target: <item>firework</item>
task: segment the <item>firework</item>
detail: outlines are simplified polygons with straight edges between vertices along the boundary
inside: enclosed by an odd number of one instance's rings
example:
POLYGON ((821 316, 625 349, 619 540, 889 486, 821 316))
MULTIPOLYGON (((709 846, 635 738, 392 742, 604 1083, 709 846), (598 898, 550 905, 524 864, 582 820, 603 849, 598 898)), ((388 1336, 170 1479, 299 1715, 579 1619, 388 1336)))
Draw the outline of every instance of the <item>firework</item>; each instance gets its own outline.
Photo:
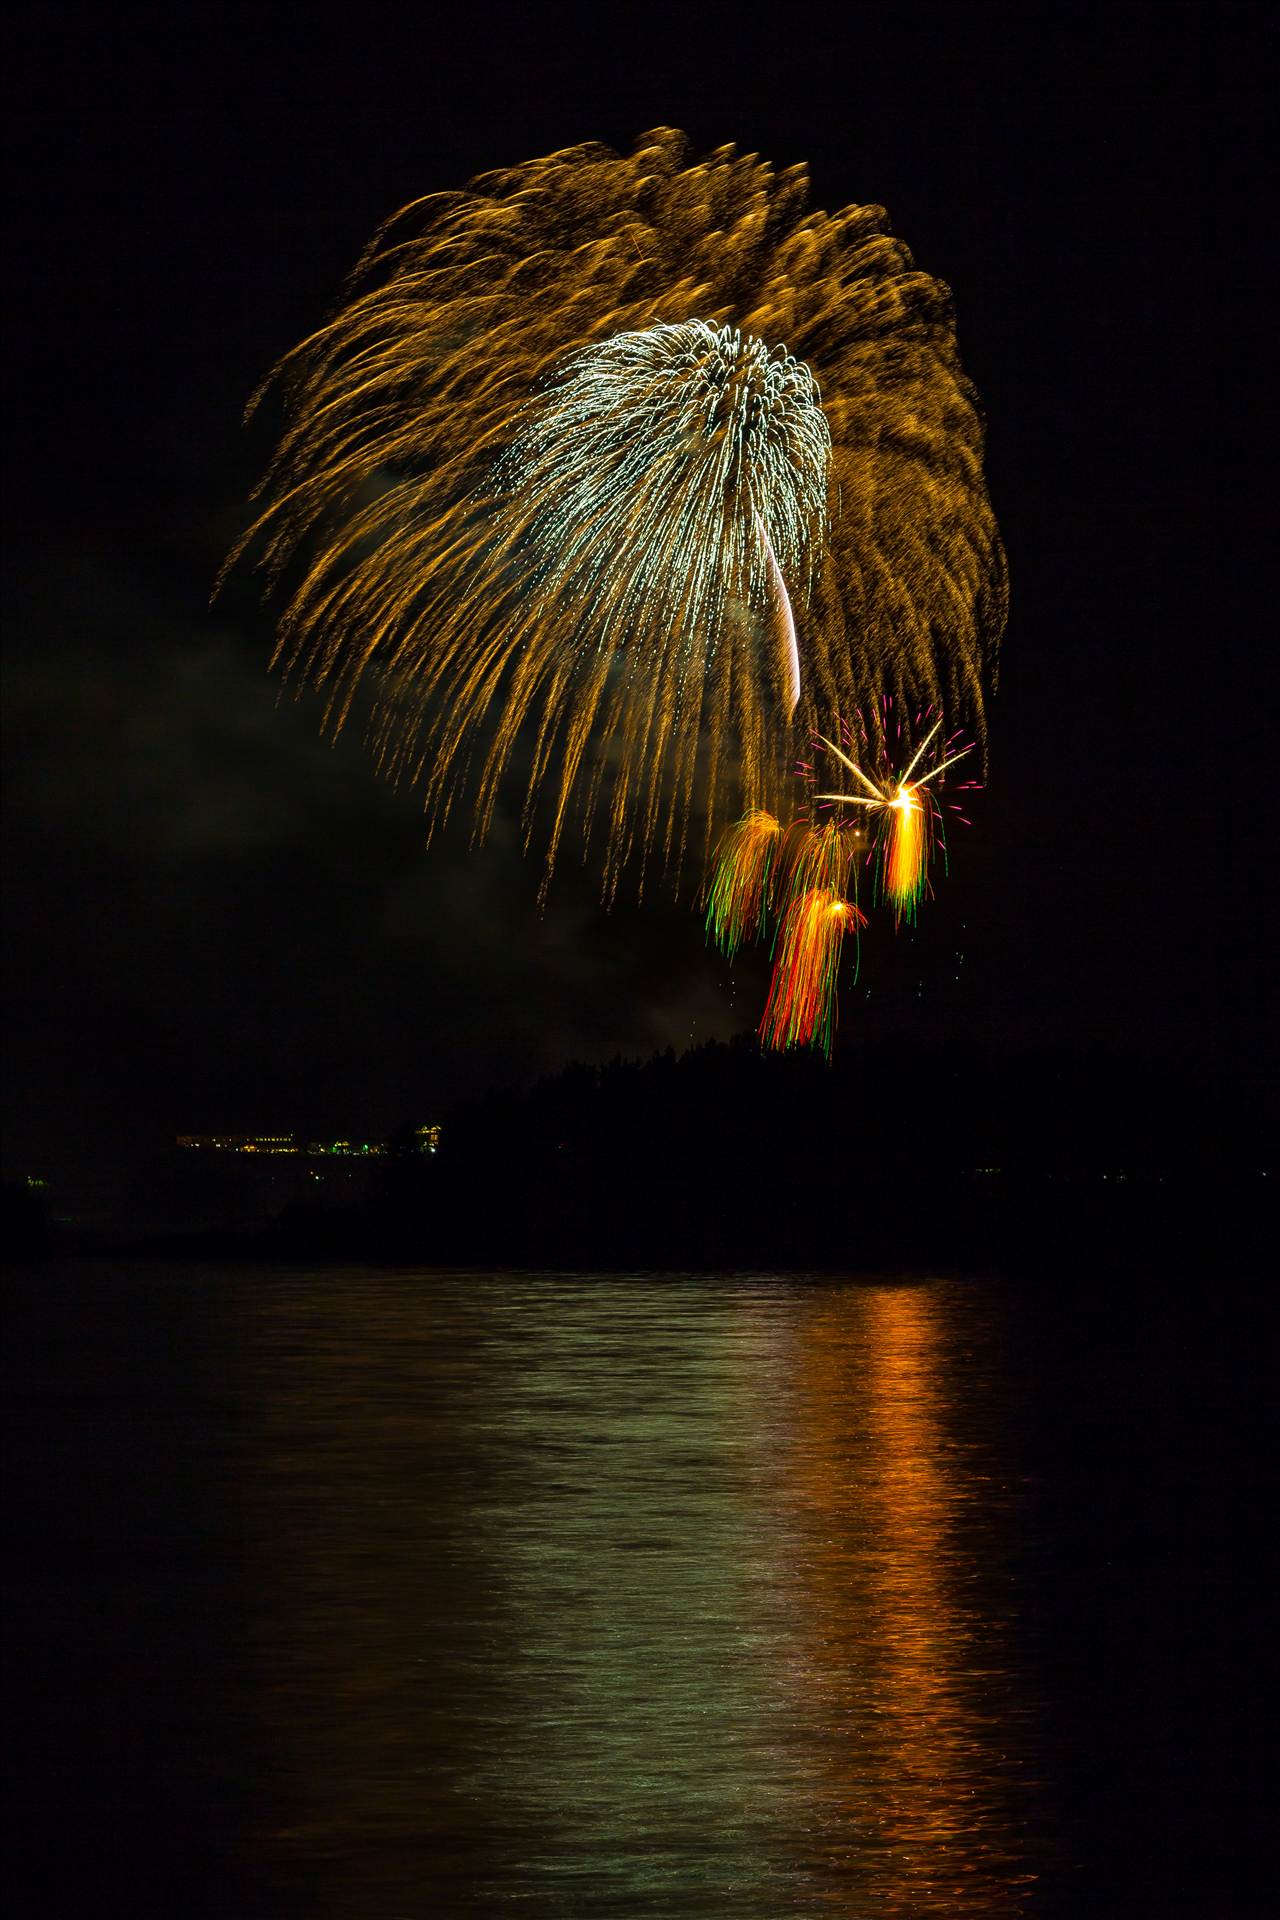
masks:
POLYGON ((631 854, 679 870, 695 815, 705 848, 725 813, 780 805, 796 730, 889 692, 967 713, 981 738, 983 695, 1005 615, 1004 559, 982 479, 980 418, 956 354, 948 290, 919 272, 876 206, 811 212, 803 167, 781 171, 727 148, 689 162, 681 135, 659 129, 626 158, 591 144, 478 179, 468 190, 415 201, 374 238, 335 317, 285 358, 274 374, 286 425, 246 542, 284 600, 276 659, 286 672, 323 690, 327 726, 341 727, 363 682, 372 692, 371 740, 387 773, 420 782, 432 826, 465 794, 483 839, 508 776, 524 788, 524 841, 542 843, 548 877, 571 818, 611 890, 631 854))
POLYGON ((830 1056, 836 1017, 836 990, 843 937, 849 928, 865 925, 865 918, 856 907, 829 888, 819 887, 795 896, 785 910, 779 928, 774 968, 760 1030, 762 1045, 779 1050, 804 1045, 818 1045, 830 1056))
POLYGON ((708 936, 730 960, 744 940, 763 938, 771 889, 774 860, 781 834, 780 822, 772 815, 759 809, 751 811, 731 828, 721 841, 707 900, 706 923, 708 936))
POLYGON ((784 903, 817 888, 825 888, 841 896, 850 888, 856 830, 839 821, 827 821, 816 824, 808 820, 799 820, 792 823, 784 836, 779 864, 784 903))
POLYGON ((923 894, 926 880, 928 829, 932 819, 932 807, 903 785, 899 787, 887 810, 889 821, 887 855, 883 864, 883 889, 897 916, 913 918, 923 894))
POLYGON ((866 809, 875 821, 880 893, 894 906, 895 918, 913 921, 926 888, 929 857, 941 816, 930 783, 973 751, 970 746, 962 747, 933 764, 925 761, 926 752, 942 727, 938 720, 924 737, 903 772, 872 780, 845 751, 820 735, 820 743, 858 783, 859 791, 815 794, 816 801, 849 809, 866 809))
POLYGON ((770 581, 781 618, 782 632, 786 669, 786 703, 788 716, 793 713, 800 697, 801 687, 799 654, 796 628, 789 595, 767 529, 757 513, 754 518, 768 567, 770 581))

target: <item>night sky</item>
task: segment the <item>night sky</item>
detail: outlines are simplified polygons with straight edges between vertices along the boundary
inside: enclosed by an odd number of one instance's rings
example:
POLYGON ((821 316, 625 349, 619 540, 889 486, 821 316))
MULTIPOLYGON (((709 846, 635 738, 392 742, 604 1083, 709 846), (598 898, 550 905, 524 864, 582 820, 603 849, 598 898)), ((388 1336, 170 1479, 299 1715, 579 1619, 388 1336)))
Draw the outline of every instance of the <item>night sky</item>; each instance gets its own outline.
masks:
POLYGON ((1270 784, 1274 537, 1262 369, 1275 350, 1262 144, 1274 62, 1265 7, 793 8, 750 25, 745 10, 499 7, 350 9, 32 10, 8 61, 15 217, 9 254, 9 454, 6 651, 8 961, 6 1142, 9 1167, 83 1176, 189 1129, 290 1127, 383 1130, 561 1066, 734 1034, 758 1017, 761 977, 747 966, 734 989, 686 902, 604 911, 567 864, 543 916, 509 819, 480 853, 459 833, 426 852, 419 801, 379 782, 357 731, 323 742, 316 701, 282 701, 266 669, 272 622, 243 578, 210 610, 210 588, 270 449, 267 429, 241 426, 244 401, 277 357, 322 319, 375 225, 410 198, 587 138, 626 148, 652 125, 683 127, 697 152, 731 141, 782 166, 807 160, 818 206, 880 201, 921 266, 953 287, 962 357, 988 412, 988 478, 1009 551, 1013 609, 991 719, 991 778, 918 943, 868 955, 872 998, 846 997, 842 1033, 983 1034, 995 1048, 1097 1061, 1100 1099, 1123 1076, 1236 1086, 1252 1102, 1272 1052, 1270 784))

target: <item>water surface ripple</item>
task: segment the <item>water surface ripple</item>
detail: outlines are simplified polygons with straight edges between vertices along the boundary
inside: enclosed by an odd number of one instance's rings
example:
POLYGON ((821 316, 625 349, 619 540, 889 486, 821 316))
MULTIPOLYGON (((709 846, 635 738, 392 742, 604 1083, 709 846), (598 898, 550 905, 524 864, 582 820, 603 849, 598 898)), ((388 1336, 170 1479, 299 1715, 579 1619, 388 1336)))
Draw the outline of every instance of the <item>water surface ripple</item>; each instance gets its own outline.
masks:
POLYGON ((795 1913, 998 1916, 1026 1912, 1043 1820, 1038 1694, 1015 1630, 1014 1552, 1024 1491, 1004 1441, 1001 1307, 996 1295, 954 1282, 808 1284, 766 1278, 413 1277, 402 1273, 279 1277, 241 1289, 244 1408, 256 1436, 240 1489, 254 1602, 241 1710, 261 1719, 274 1810, 255 1838, 281 1896, 304 1889, 316 1913, 478 1913, 777 1916, 795 1913))

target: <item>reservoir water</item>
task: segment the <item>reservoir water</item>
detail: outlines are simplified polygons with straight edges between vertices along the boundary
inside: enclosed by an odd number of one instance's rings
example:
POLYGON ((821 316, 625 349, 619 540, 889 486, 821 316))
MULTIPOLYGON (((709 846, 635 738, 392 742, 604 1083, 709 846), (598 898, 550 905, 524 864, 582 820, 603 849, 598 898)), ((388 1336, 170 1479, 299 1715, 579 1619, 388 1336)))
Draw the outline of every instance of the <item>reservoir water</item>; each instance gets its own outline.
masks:
POLYGON ((1244 1733, 1264 1497, 1238 1319, 1211 1285, 1166 1287, 1157 1274, 1049 1287, 1027 1279, 505 1275, 83 1262, 40 1268, 18 1282, 10 1361, 10 1656, 26 1715, 18 1762, 33 1802, 32 1912, 55 1911, 73 1880, 152 1914, 360 1916, 862 1916, 1234 1914, 1244 1835, 1262 1795, 1244 1733))

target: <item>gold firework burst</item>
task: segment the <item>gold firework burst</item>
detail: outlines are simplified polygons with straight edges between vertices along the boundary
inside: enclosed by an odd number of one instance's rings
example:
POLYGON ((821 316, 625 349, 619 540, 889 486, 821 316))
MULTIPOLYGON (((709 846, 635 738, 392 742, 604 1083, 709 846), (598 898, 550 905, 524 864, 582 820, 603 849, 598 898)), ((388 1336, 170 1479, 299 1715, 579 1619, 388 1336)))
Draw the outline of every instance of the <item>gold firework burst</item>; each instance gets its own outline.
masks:
POLYGON ((387 771, 421 782, 432 825, 468 791, 482 839, 508 776, 523 784, 525 840, 541 839, 548 878, 570 818, 597 840, 606 894, 633 853, 678 871, 695 813, 705 851, 725 814, 779 805, 795 744, 832 713, 893 698, 930 700, 983 735, 983 703, 1005 614, 1005 563, 981 473, 982 432, 973 393, 958 364, 947 289, 918 271, 877 206, 811 211, 806 174, 725 149, 691 161, 682 136, 663 128, 623 157, 597 144, 570 149, 411 204, 374 237, 336 314, 274 370, 287 421, 246 541, 284 599, 276 660, 301 683, 324 689, 328 724, 340 727, 363 680, 374 688, 373 741, 387 771))

